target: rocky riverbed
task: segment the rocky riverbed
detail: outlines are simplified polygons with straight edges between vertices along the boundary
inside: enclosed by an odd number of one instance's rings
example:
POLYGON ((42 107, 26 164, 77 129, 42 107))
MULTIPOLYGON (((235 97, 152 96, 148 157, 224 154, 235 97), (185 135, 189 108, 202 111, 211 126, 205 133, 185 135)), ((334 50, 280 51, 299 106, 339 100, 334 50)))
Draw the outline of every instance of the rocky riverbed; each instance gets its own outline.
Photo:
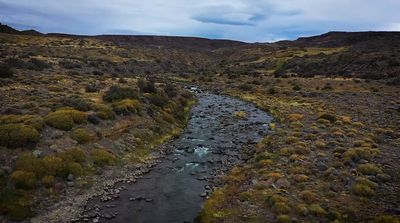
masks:
POLYGON ((201 210, 202 204, 215 187, 220 186, 219 179, 228 171, 245 160, 247 154, 252 152, 246 150, 246 145, 256 144, 268 132, 268 125, 271 120, 270 116, 253 105, 233 98, 200 91, 194 88, 192 89, 198 97, 198 104, 191 110, 191 118, 185 131, 180 137, 166 145, 168 155, 146 173, 139 177, 133 178, 106 190, 102 195, 90 200, 85 209, 79 221, 86 222, 192 222, 201 210))

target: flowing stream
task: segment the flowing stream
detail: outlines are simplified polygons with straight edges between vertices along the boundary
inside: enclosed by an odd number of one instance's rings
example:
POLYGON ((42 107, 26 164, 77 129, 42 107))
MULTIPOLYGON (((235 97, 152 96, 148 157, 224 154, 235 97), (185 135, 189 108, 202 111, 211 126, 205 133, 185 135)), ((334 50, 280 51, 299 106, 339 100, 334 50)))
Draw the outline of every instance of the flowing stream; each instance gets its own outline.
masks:
POLYGON ((233 98, 201 91, 194 88, 192 90, 198 98, 198 103, 191 109, 191 116, 187 128, 180 137, 166 145, 172 152, 158 164, 148 173, 137 179, 137 183, 125 185, 126 189, 120 192, 118 199, 105 202, 94 198, 87 206, 87 213, 95 211, 100 212, 101 217, 92 220, 102 222, 149 222, 153 223, 162 222, 192 222, 199 213, 205 200, 219 182, 219 177, 247 158, 243 154, 243 148, 250 149, 267 134, 268 128, 271 118, 268 114, 249 103, 233 98), (246 111, 246 118, 238 118, 233 113, 238 111, 246 111))

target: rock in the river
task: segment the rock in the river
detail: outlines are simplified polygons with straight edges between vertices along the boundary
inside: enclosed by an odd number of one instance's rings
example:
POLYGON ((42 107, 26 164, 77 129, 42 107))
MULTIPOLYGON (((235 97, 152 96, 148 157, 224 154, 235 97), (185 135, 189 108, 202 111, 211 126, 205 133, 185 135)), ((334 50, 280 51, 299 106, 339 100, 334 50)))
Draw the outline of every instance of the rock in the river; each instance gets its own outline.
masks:
POLYGON ((186 152, 189 153, 194 153, 195 149, 194 151, 194 148, 190 148, 186 149, 186 152))

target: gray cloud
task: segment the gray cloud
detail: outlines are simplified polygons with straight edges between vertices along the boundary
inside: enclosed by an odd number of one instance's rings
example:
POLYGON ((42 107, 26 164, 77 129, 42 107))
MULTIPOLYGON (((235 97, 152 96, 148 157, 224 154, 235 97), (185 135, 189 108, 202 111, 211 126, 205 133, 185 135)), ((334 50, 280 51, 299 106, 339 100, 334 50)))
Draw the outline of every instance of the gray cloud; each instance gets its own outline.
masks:
POLYGON ((145 1, 137 0, 73 0, 65 1, 43 0, 0 0, 0 22, 15 25, 19 28, 35 28, 42 32, 62 32, 80 34, 96 34, 109 33, 132 34, 144 34, 198 36, 214 38, 225 38, 246 41, 272 41, 303 36, 318 34, 332 30, 354 31, 373 30, 389 30, 400 31, 400 0, 383 0, 379 1, 371 0, 288 0, 284 1, 278 0, 178 0, 149 0, 145 1))

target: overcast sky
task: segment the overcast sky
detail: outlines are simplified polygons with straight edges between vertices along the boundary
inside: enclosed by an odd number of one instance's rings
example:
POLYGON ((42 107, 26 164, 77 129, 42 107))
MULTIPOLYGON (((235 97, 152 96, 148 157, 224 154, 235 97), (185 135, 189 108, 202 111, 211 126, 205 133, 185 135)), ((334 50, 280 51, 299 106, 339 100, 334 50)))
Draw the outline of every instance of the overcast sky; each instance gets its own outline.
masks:
POLYGON ((136 34, 194 36, 240 40, 250 42, 267 42, 285 39, 295 39, 300 36, 308 36, 331 31, 362 31, 371 30, 400 31, 400 0, 257 0, 0 0, 0 22, 7 24, 19 29, 35 29, 44 33, 55 32, 78 34, 136 34))

